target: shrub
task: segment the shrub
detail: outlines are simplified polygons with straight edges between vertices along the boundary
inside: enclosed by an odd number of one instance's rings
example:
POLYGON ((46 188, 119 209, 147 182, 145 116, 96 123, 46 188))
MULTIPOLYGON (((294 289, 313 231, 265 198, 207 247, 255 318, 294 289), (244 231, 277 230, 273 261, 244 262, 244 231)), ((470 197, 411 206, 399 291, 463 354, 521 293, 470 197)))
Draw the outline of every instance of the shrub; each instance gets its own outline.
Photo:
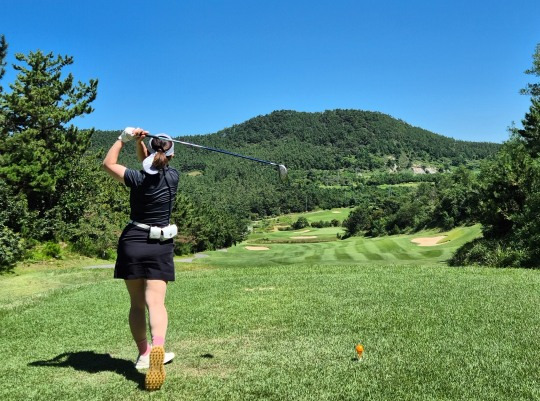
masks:
MULTIPOLYGON (((322 228, 329 227, 333 226, 333 220, 332 222, 328 221, 324 221, 320 220, 322 221, 316 221, 311 223, 311 227, 318 228, 322 228)), ((333 227, 336 227, 340 225, 339 221, 335 220, 337 223, 338 224, 333 227)))
POLYGON ((96 236, 88 235, 78 237, 72 245, 73 250, 83 255, 90 257, 96 257, 107 260, 114 258, 115 251, 118 240, 118 236, 104 236, 94 235, 96 236))
POLYGON ((22 257, 23 253, 23 241, 18 234, 6 227, 0 227, 0 271, 6 271, 11 269, 18 260, 22 257))
POLYGON ((190 254, 194 253, 194 251, 196 244, 195 239, 191 236, 183 235, 181 234, 174 238, 174 254, 178 256, 190 254))
POLYGON ((57 243, 51 241, 47 242, 46 242, 43 248, 43 252, 45 256, 57 259, 61 259, 62 257, 62 251, 61 246, 57 243))
POLYGON ((493 239, 480 238, 468 243, 458 249, 448 263, 452 266, 480 265, 496 267, 520 267, 526 259, 527 253, 510 242, 493 239))
POLYGON ((82 220, 79 225, 71 229, 67 236, 73 250, 83 255, 91 257, 97 257, 108 260, 114 255, 117 246, 120 229, 114 226, 104 219, 100 221, 95 217, 87 216, 87 218, 82 220))
POLYGON ((297 220, 292 226, 295 230, 304 228, 308 226, 309 226, 309 224, 308 220, 304 216, 300 216, 297 220))

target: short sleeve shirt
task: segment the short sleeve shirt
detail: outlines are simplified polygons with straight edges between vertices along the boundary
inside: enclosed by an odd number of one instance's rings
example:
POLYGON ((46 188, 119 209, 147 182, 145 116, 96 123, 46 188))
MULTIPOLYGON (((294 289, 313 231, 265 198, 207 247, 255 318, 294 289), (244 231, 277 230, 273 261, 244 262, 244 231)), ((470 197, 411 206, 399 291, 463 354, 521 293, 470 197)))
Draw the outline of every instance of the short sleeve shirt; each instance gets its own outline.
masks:
POLYGON ((130 218, 137 222, 149 225, 163 227, 169 225, 171 211, 175 200, 178 187, 179 177, 178 170, 168 167, 155 174, 151 175, 141 170, 126 169, 124 176, 125 185, 131 189, 130 194, 130 218))

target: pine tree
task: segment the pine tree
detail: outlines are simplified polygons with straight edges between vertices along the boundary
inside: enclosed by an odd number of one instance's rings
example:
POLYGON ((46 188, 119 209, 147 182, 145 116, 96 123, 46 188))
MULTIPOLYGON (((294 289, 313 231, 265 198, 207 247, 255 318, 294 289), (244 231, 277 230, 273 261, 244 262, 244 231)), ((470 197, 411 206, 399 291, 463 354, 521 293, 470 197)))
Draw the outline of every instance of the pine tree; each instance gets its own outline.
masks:
POLYGON ((537 157, 540 153, 540 97, 531 97, 531 105, 528 113, 526 113, 525 117, 522 121, 523 129, 518 130, 517 132, 526 142, 528 151, 530 152, 532 156, 537 157))
MULTIPOLYGON (((4 68, 6 64, 4 60, 7 54, 7 50, 8 46, 4 35, 0 35, 0 80, 2 79, 5 72, 5 68, 4 68)), ((0 84, 0 93, 3 91, 2 87, 0 84)))
MULTIPOLYGON (((536 45, 535 51, 533 54, 533 64, 531 68, 526 70, 525 73, 530 75, 534 75, 540 78, 540 43, 536 45)), ((537 98, 540 97, 540 82, 527 83, 526 88, 521 89, 520 94, 530 95, 537 98)))
MULTIPOLYGON (((58 203, 63 187, 67 184, 72 166, 86 150, 93 130, 81 131, 68 123, 76 117, 91 113, 93 109, 90 104, 96 99, 98 81, 92 79, 87 83, 74 83, 74 76, 70 73, 63 79, 62 70, 74 62, 71 56, 55 56, 51 53, 45 54, 38 50, 27 55, 19 54, 15 56, 20 65, 13 65, 18 74, 14 83, 10 85, 11 91, 0 94, 0 105, 4 121, 0 121, 0 178, 26 196, 30 209, 35 210, 41 215, 58 203)), ((1 48, 5 50, 5 42, 2 38, 1 48)))

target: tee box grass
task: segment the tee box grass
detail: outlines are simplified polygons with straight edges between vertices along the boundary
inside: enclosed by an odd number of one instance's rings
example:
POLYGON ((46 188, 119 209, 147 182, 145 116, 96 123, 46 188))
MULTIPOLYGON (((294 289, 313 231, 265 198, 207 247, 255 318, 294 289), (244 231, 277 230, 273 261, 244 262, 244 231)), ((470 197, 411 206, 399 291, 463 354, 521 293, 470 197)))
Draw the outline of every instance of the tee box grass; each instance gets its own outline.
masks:
POLYGON ((336 227, 306 232, 266 232, 272 242, 262 244, 259 237, 225 251, 205 252, 208 257, 177 264, 177 280, 169 284, 166 303, 169 315, 166 349, 178 355, 167 368, 167 378, 161 390, 150 394, 144 391, 144 372, 135 371, 133 364, 137 352, 126 321, 130 305, 124 283, 112 279, 112 269, 83 269, 79 261, 70 270, 64 265, 55 270, 36 268, 16 269, 14 274, 0 277, 2 288, 11 290, 0 311, 0 334, 3 346, 3 359, 0 365, 0 399, 5 400, 255 400, 523 400, 540 400, 538 377, 540 369, 540 315, 536 312, 540 299, 539 270, 472 268, 449 268, 445 262, 458 246, 482 234, 479 225, 442 233, 431 231, 409 235, 285 244, 292 236, 333 234, 336 227), (445 235, 443 242, 429 248, 416 245, 411 239, 445 235), (358 360, 355 345, 364 345, 363 359, 358 360), (249 244, 269 248, 264 251, 248 251, 249 244))
POLYGON ((136 352, 127 323, 129 304, 124 284, 113 279, 55 292, 37 302, 12 309, 0 315, 0 334, 3 340, 3 362, 0 366, 0 398, 4 400, 224 400, 508 400, 534 400, 540 397, 538 382, 540 340, 537 334, 540 322, 537 306, 540 299, 538 270, 451 268, 442 266, 351 264, 320 265, 305 264, 204 267, 177 271, 177 282, 169 284, 167 302, 169 325, 166 348, 177 353, 174 362, 166 367, 167 377, 161 391, 149 394, 143 390, 144 374, 133 368, 136 352), (364 346, 364 357, 359 361, 354 348, 359 343, 364 346))

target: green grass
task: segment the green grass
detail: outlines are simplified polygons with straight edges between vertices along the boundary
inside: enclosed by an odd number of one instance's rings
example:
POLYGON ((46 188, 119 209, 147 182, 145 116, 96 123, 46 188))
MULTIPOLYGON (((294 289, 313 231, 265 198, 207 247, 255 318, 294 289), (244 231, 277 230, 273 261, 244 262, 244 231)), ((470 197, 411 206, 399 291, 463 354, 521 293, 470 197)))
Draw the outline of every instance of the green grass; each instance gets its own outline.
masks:
POLYGON ((313 242, 336 241, 338 232, 341 234, 345 231, 340 227, 327 227, 318 229, 318 228, 307 227, 303 229, 291 231, 279 231, 259 232, 250 235, 246 243, 256 243, 260 244, 267 243, 296 243, 313 242), (300 237, 316 237, 314 238, 298 238, 300 237))
MULTIPOLYGON (((467 227, 459 227, 454 229, 447 233, 444 233, 448 236, 439 241, 440 244, 452 241, 460 238, 464 235, 470 237, 469 235, 469 231, 473 228, 469 226, 467 227)), ((480 233, 481 227, 478 225, 472 227, 477 231, 476 232, 480 233)), ((472 240, 472 238, 468 239, 468 241, 472 240)))
POLYGON ((167 302, 170 319, 167 347, 177 352, 177 358, 167 369, 167 381, 160 392, 149 394, 141 389, 143 375, 133 369, 131 363, 135 352, 126 322, 128 303, 123 283, 114 280, 58 291, 29 306, 15 308, 2 316, 0 334, 3 340, 4 356, 0 371, 0 398, 9 400, 302 400, 539 400, 538 373, 540 367, 538 330, 540 322, 537 306, 540 300, 538 271, 453 268, 422 266, 329 265, 303 265, 202 268, 178 272, 177 282, 170 285, 167 302), (355 359, 354 347, 358 342, 365 346, 365 357, 361 362, 355 359))
POLYGON ((348 217, 349 213, 354 209, 352 208, 336 208, 329 210, 318 210, 310 212, 298 213, 294 213, 280 216, 276 218, 269 220, 275 223, 290 224, 294 223, 301 216, 305 217, 310 223, 316 221, 330 221, 335 219, 341 222, 348 217))
POLYGON ((0 274, 0 312, 12 309, 22 305, 27 305, 37 301, 41 298, 50 295, 52 292, 70 287, 77 287, 103 280, 110 278, 110 272, 103 269, 83 269, 82 266, 94 266, 110 264, 114 262, 81 257, 76 259, 72 258, 68 260, 45 260, 30 264, 21 264, 12 272, 0 274))
POLYGON ((432 247, 420 247, 410 242, 413 237, 442 235, 434 231, 373 239, 353 238, 343 241, 291 244, 268 244, 270 251, 246 251, 244 243, 225 252, 207 252, 210 257, 177 264, 177 281, 169 286, 167 300, 170 322, 166 348, 177 353, 175 361, 167 367, 167 379, 161 391, 149 394, 142 389, 144 376, 132 367, 136 351, 127 326, 128 298, 123 282, 112 279, 112 269, 82 269, 83 264, 98 264, 91 260, 20 267, 13 274, 0 276, 0 333, 4 350, 0 373, 0 399, 5 400, 306 400, 513 400, 540 400, 538 373, 540 369, 540 315, 537 311, 540 300, 540 272, 536 270, 446 267, 445 260, 457 246, 481 234, 479 226, 454 229, 447 233, 449 242, 432 247), (358 362, 353 348, 358 342, 365 346, 365 357, 358 362))
POLYGON ((395 187, 407 187, 414 188, 419 186, 421 184, 418 182, 406 182, 408 183, 390 184, 383 184, 377 185, 378 188, 385 189, 395 187))
POLYGON ((353 237, 346 240, 337 240, 336 233, 343 232, 342 228, 336 227, 317 229, 309 227, 296 231, 278 231, 254 234, 244 243, 228 249, 228 252, 204 252, 211 257, 200 260, 203 264, 225 266, 283 265, 301 263, 338 264, 344 263, 367 264, 439 264, 444 265, 459 246, 481 235, 481 228, 478 224, 474 226, 457 228, 443 233, 433 230, 407 235, 399 235, 375 238, 353 237), (427 247, 421 247, 411 242, 413 238, 446 235, 445 242, 437 246, 427 247), (264 246, 270 249, 263 251, 252 251, 244 249, 249 245, 264 246), (291 238, 298 236, 315 236, 318 238, 301 240, 291 238))

